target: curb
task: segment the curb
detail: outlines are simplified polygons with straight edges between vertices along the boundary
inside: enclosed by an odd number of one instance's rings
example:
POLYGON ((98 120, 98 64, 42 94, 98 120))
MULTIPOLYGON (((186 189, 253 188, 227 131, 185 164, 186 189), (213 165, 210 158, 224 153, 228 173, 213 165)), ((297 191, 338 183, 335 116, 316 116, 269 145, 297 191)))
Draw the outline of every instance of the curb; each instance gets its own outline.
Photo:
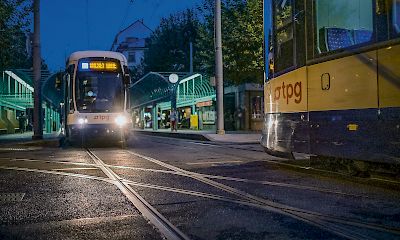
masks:
POLYGON ((211 139, 206 136, 202 134, 185 133, 169 132, 161 132, 145 131, 141 131, 133 130, 134 134, 138 134, 149 135, 166 137, 177 138, 194 140, 205 141, 212 141, 212 139, 211 139))
POLYGON ((62 146, 63 138, 53 138, 49 139, 33 140, 21 141, 16 141, 5 143, 0 143, 0 146, 15 146, 22 147, 20 146, 35 147, 43 147, 54 148, 58 148, 62 146))
POLYGON ((61 146, 62 144, 62 138, 57 138, 55 139, 48 139, 36 140, 20 143, 18 143, 18 145, 27 146, 40 146, 52 148, 57 148, 61 146))

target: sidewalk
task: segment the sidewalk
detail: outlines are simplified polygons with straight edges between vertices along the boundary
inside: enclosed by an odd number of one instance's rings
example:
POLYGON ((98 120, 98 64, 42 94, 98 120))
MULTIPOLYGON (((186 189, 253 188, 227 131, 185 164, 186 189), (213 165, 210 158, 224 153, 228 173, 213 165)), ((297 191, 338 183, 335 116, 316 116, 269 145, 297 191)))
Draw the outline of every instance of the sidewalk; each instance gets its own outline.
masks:
MULTIPOLYGON (((149 129, 135 129, 133 134, 141 134, 186 139, 204 141, 209 141, 217 143, 246 144, 260 144, 261 132, 241 131, 235 131, 227 132, 223 135, 216 134, 215 131, 207 131, 185 130, 179 130, 176 132, 172 132, 168 129, 161 129, 156 131, 149 129)), ((60 146, 60 132, 47 133, 43 133, 43 140, 32 140, 33 132, 27 132, 22 134, 18 133, 12 134, 6 134, 0 135, 0 145, 19 144, 34 146, 47 146, 56 147, 60 146)))
POLYGON ((177 132, 173 132, 169 129, 161 129, 157 130, 147 129, 135 129, 133 133, 139 134, 143 134, 159 136, 168 137, 188 139, 195 140, 206 141, 210 141, 218 143, 255 144, 260 144, 261 132, 247 131, 233 131, 227 132, 223 135, 216 134, 215 131, 208 131, 186 130, 178 130, 177 132))
POLYGON ((60 144, 60 132, 47 133, 43 133, 43 139, 39 140, 32 140, 33 132, 24 132, 26 133, 4 134, 0 135, 0 145, 11 145, 20 144, 32 146, 39 146, 58 147, 60 144))

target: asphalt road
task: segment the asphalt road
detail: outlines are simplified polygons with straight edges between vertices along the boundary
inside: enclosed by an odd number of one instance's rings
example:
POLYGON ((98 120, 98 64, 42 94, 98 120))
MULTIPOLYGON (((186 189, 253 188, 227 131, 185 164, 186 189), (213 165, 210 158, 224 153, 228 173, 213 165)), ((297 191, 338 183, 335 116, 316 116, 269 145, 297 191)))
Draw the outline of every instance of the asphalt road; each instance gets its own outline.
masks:
POLYGON ((72 147, 57 148, 31 147, 0 148, 0 239, 222 239, 400 239, 400 195, 398 191, 375 187, 346 179, 291 170, 275 163, 281 159, 264 154, 258 144, 219 144, 141 135, 130 138, 127 148, 123 149, 113 146, 98 147, 90 146, 86 148, 72 147))

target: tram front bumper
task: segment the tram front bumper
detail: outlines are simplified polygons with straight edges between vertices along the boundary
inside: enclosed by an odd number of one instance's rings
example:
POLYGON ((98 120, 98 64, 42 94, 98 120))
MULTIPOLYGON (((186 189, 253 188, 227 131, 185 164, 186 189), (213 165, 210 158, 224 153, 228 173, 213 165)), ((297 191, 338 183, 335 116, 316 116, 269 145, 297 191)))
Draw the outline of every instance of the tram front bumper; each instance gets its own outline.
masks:
POLYGON ((126 137, 130 133, 129 128, 125 127, 123 128, 113 125, 107 125, 97 124, 95 125, 73 125, 69 126, 69 137, 73 140, 81 140, 83 137, 86 140, 102 140, 106 141, 112 139, 120 140, 126 137))

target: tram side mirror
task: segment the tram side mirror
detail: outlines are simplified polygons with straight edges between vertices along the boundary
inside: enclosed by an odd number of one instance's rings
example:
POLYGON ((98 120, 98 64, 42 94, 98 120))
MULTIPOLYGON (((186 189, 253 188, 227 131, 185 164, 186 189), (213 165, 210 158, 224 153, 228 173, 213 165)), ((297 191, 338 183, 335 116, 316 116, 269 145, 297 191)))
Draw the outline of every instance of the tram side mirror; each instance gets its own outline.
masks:
POLYGON ((129 85, 131 82, 129 70, 130 69, 126 66, 122 67, 124 68, 124 78, 123 80, 125 85, 129 85))
POLYGON ((67 69, 67 73, 70 73, 68 74, 73 75, 74 69, 75 69, 75 65, 74 64, 70 64, 72 65, 69 65, 67 69))

